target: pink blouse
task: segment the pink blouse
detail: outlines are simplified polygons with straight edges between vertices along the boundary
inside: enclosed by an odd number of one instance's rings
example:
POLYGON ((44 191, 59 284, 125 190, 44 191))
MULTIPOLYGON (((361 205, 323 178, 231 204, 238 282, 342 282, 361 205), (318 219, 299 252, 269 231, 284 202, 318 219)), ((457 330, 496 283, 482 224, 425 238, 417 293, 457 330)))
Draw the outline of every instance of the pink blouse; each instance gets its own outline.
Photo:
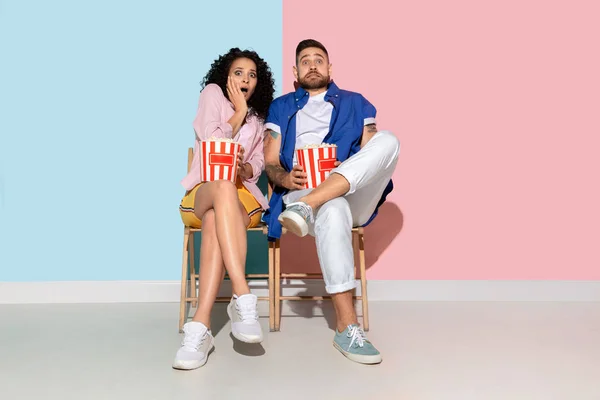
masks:
POLYGON ((241 182, 256 199, 265 211, 268 207, 268 203, 265 197, 256 184, 264 167, 263 139, 264 131, 264 123, 255 116, 250 116, 247 121, 233 138, 233 128, 227 121, 234 115, 234 109, 232 103, 225 97, 220 87, 216 84, 208 84, 200 94, 197 115, 193 122, 193 126, 196 136, 193 159, 190 171, 181 183, 186 190, 190 190, 200 182, 199 140, 204 140, 212 137, 225 138, 232 138, 243 146, 245 150, 243 162, 252 165, 253 175, 251 179, 241 182))

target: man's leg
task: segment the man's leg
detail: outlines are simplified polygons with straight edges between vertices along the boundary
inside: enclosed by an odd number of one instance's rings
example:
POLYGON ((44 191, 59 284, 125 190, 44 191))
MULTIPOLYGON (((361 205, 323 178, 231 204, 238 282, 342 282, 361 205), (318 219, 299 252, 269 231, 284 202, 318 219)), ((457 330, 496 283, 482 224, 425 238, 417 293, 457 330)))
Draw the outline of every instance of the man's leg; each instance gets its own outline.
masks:
MULTIPOLYGON (((287 229, 295 233, 307 231, 306 225, 314 220, 313 211, 328 201, 343 196, 350 197, 358 192, 368 192, 368 201, 361 201, 361 214, 373 212, 384 190, 392 175, 397 163, 400 146, 398 139, 391 133, 387 131, 380 131, 358 152, 332 171, 331 175, 315 189, 302 196, 280 215, 280 221, 287 229)), ((352 214, 356 223, 357 219, 353 207, 352 214)))
POLYGON ((364 332, 359 325, 354 307, 352 290, 356 285, 354 273, 354 257, 352 245, 352 232, 353 218, 350 205, 345 197, 338 197, 327 202, 317 209, 314 224, 310 224, 310 233, 315 235, 318 255, 326 286, 326 291, 331 294, 336 314, 336 331, 333 344, 340 352, 353 361, 366 364, 375 364, 381 362, 381 354, 368 340, 364 332))
POLYGON ((366 186, 370 186, 375 182, 381 180, 382 175, 392 175, 385 172, 395 170, 400 148, 399 140, 390 131, 380 131, 358 152, 332 171, 331 175, 318 187, 300 200, 314 209, 329 200, 340 196, 349 195, 366 186))
POLYGON ((331 294, 336 314, 336 326, 338 331, 342 331, 349 325, 358 323, 356 314, 353 304, 352 291, 356 286, 354 271, 354 257, 352 245, 352 217, 348 202, 342 196, 327 202, 317 209, 313 231, 316 241, 317 252, 326 286, 326 291, 331 294))
MULTIPOLYGON (((336 326, 339 331, 342 331, 349 325, 358 323, 352 297, 352 289, 356 287, 354 272, 354 255, 352 245, 352 223, 353 219, 348 202, 345 198, 339 197, 324 204, 315 210, 315 220, 309 223, 308 232, 315 237, 318 257, 326 286, 327 293, 331 295, 336 313, 336 326)), ((298 191, 291 192, 283 198, 285 203, 294 203, 314 189, 305 189, 298 191)))

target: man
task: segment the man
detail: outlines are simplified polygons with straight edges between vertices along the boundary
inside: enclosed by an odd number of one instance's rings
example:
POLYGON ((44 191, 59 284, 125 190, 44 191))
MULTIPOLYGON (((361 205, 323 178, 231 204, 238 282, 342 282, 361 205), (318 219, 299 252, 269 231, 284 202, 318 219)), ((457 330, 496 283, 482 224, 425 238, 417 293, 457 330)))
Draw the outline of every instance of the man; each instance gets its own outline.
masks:
POLYGON ((302 237, 309 233, 315 237, 318 255, 326 286, 326 291, 331 294, 337 318, 334 346, 348 358, 359 363, 374 364, 381 362, 381 355, 368 339, 359 325, 353 304, 352 291, 355 285, 351 227, 367 225, 375 216, 378 208, 392 189, 391 178, 396 165, 400 146, 397 138, 390 132, 378 131, 375 123, 376 109, 360 94, 339 89, 331 79, 331 66, 326 48, 316 40, 308 39, 299 43, 296 50, 296 65, 293 69, 298 86, 297 90, 275 100, 271 105, 266 122, 265 149, 266 173, 275 186, 265 218, 269 226, 269 239, 274 240, 281 235, 281 226, 302 237), (330 176, 315 189, 303 189, 307 176, 296 160, 295 150, 309 144, 336 143, 338 161, 330 176))

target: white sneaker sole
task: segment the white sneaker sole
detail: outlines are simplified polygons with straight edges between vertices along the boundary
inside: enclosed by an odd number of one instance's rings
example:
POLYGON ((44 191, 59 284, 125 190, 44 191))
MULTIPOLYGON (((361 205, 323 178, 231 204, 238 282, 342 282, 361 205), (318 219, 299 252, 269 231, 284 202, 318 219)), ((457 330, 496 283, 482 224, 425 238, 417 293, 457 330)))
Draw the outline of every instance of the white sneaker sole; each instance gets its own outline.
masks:
POLYGON ((232 329, 232 335, 238 340, 246 343, 253 344, 260 343, 264 340, 262 336, 255 336, 245 335, 239 332, 237 332, 232 329))
POLYGON ((175 360, 172 366, 173 369, 182 370, 191 370, 199 368, 206 364, 209 356, 214 349, 214 345, 211 340, 211 344, 204 358, 200 360, 175 360))
POLYGON ((363 364, 378 364, 382 362, 381 354, 377 355, 359 355, 348 352, 344 350, 335 342, 333 342, 334 347, 339 351, 346 357, 352 361, 363 364))
POLYGON ((233 326, 233 320, 229 304, 227 308, 227 313, 229 317, 229 318, 232 322, 232 335, 238 340, 242 342, 253 344, 257 343, 261 343, 263 340, 263 335, 258 336, 256 335, 246 335, 242 333, 235 330, 233 326))
POLYGON ((308 233, 308 226, 306 222, 302 217, 297 214, 293 212, 285 212, 285 211, 279 215, 278 221, 289 231, 300 237, 305 237, 308 233))

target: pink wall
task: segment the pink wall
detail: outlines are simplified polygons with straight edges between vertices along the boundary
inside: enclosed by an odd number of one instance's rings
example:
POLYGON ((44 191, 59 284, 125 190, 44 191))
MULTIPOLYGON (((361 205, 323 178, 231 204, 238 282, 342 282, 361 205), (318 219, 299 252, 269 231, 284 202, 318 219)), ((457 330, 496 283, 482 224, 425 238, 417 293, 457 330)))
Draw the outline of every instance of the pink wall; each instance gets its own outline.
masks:
MULTIPOLYGON (((378 109, 378 128, 394 131, 403 144, 395 179, 396 188, 382 213, 368 231, 367 248, 369 279, 600 279, 600 23, 600 1, 391 1, 387 0, 353 1, 284 0, 283 39, 284 92, 292 91, 295 46, 300 40, 311 37, 323 42, 330 52, 334 79, 343 88, 363 93, 378 109), (397 226, 383 228, 389 220, 397 226)), ((284 269, 316 269, 313 241, 292 239, 291 235, 282 241, 284 269)))

